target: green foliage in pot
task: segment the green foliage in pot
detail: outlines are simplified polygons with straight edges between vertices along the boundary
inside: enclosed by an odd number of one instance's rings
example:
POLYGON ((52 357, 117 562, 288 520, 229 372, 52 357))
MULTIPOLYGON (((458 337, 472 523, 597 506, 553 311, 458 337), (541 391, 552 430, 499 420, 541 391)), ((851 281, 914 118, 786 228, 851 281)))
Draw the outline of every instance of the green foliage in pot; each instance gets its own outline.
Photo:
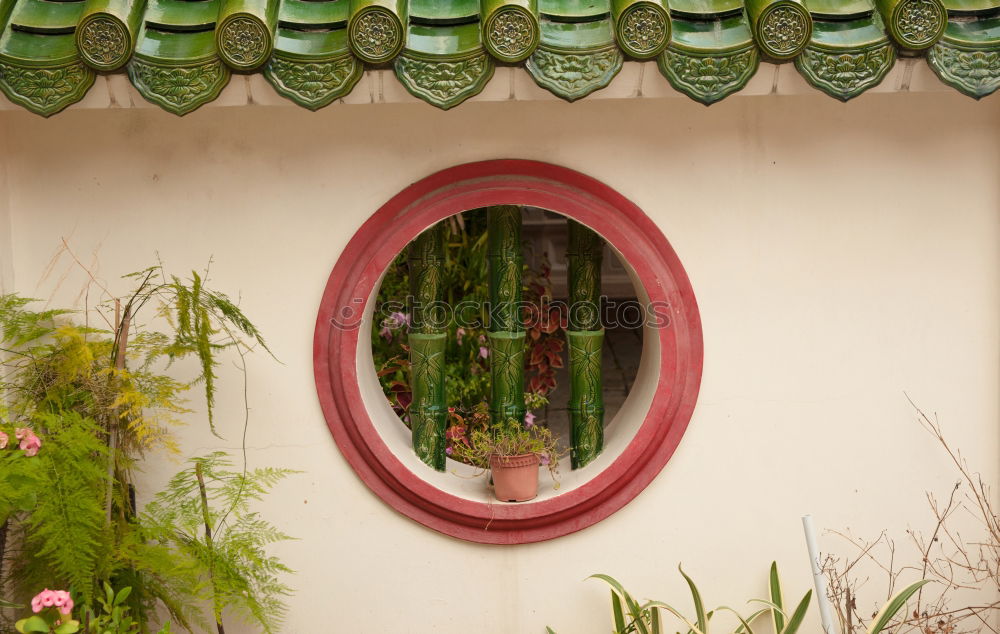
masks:
POLYGON ((538 455, 542 464, 548 468, 553 479, 557 479, 559 458, 565 453, 560 448, 557 440, 549 428, 537 423, 530 424, 521 422, 512 418, 493 428, 472 430, 467 443, 456 443, 452 457, 485 470, 490 468, 490 456, 507 457, 528 454, 538 455))

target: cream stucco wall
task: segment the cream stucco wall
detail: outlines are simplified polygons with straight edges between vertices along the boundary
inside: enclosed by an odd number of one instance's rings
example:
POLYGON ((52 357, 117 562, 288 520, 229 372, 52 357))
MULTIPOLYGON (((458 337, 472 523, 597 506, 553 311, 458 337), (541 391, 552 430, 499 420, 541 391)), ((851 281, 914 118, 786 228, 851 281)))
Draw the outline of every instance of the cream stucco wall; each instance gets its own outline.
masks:
MULTIPOLYGON (((264 510, 273 521, 300 540, 280 546, 280 555, 297 571, 287 632, 540 633, 547 623, 563 634, 596 634, 608 630, 607 592, 585 576, 606 571, 640 595, 689 605, 675 568, 679 561, 700 582, 710 603, 736 603, 763 594, 766 566, 777 558, 790 593, 803 593, 811 581, 798 517, 811 512, 821 528, 851 529, 863 535, 929 525, 924 491, 945 492, 955 477, 938 446, 919 427, 903 393, 939 416, 949 435, 990 482, 997 483, 1000 346, 1000 113, 996 96, 979 103, 946 93, 869 95, 845 106, 823 96, 737 98, 708 109, 685 100, 612 100, 593 102, 477 103, 444 114, 424 105, 335 106, 315 114, 289 108, 214 108, 179 119, 158 111, 70 111, 46 121, 23 112, 3 112, 0 129, 12 234, 12 278, 19 292, 71 302, 84 280, 78 273, 42 275, 63 236, 113 289, 125 289, 116 276, 148 265, 157 252, 172 272, 204 267, 210 255, 215 286, 241 295, 244 309, 263 330, 282 365, 259 355, 250 365, 250 456, 253 464, 290 466, 305 472, 282 485, 264 510), (443 537, 392 512, 355 477, 328 434, 314 391, 311 357, 315 311, 327 277, 349 237, 374 209, 406 185, 436 170, 462 162, 499 157, 533 158, 579 169, 618 189, 656 220, 687 268, 701 307, 705 338, 705 369, 700 402, 679 451, 658 478, 628 507, 592 528, 553 542, 515 547, 478 546, 443 537)), ((237 446, 242 422, 238 377, 227 369, 219 400, 222 443, 196 423, 180 432, 186 454, 237 446)), ((146 465, 151 490, 176 466, 156 456, 146 465)), ((842 541, 824 535, 823 549, 848 552, 842 541)), ((814 609, 806 632, 820 631, 814 609)), ((0 177, 0 225, 5 205, 0 177)))

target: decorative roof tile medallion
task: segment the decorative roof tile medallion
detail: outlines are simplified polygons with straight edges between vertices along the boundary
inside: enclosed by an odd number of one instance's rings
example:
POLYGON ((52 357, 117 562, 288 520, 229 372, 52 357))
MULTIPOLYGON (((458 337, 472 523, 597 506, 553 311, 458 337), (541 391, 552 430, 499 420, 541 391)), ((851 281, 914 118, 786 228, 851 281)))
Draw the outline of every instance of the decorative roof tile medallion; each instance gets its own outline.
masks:
POLYGON ((543 45, 527 61, 526 68, 537 84, 558 96, 571 102, 586 96, 598 89, 606 87, 622 68, 624 57, 618 47, 610 47, 603 50, 574 53, 568 53, 545 49, 543 45))
POLYGON ((690 53, 677 49, 667 49, 657 60, 659 70, 676 90, 705 105, 710 105, 743 88, 758 68, 760 57, 757 49, 752 45, 741 50, 720 55, 709 55, 690 53))
POLYGON ((540 36, 537 20, 531 12, 521 6, 512 4, 503 6, 490 14, 483 22, 483 43, 488 52, 501 61, 511 63, 522 61, 532 54, 538 45, 540 36))
POLYGON ((168 111, 178 115, 183 115, 216 98, 228 82, 230 77, 230 70, 218 59, 196 64, 181 66, 170 66, 153 64, 134 57, 127 67, 129 76, 133 84, 143 97, 168 111))
POLYGON ((265 76, 278 93, 311 110, 316 110, 349 93, 363 75, 363 64, 351 54, 327 60, 309 61, 290 60, 276 54, 270 60, 264 71, 265 76))
POLYGON ((746 3, 751 20, 754 39, 765 54, 777 60, 791 59, 800 53, 809 42, 812 32, 812 19, 809 13, 800 2, 793 0, 751 0, 746 3))
POLYGON ((483 52, 461 59, 453 59, 448 61, 423 59, 405 52, 395 60, 395 69, 397 77, 411 94, 431 104, 443 109, 449 109, 480 92, 493 75, 494 67, 492 59, 483 52))
POLYGON ((272 51, 272 36, 264 23, 253 17, 239 14, 228 18, 216 30, 217 44, 219 54, 228 65, 239 70, 250 70, 258 67, 266 62, 272 51))
POLYGON ((398 15, 392 11, 382 6, 369 6, 357 12, 350 21, 349 32, 350 43, 355 54, 365 62, 375 64, 389 62, 399 54, 404 45, 403 24, 398 15))
POLYGON ((895 49, 891 44, 887 43, 859 51, 830 51, 809 45, 795 60, 796 67, 809 83, 830 95, 843 101, 856 97, 867 89, 879 84, 891 68, 895 59, 895 49))
POLYGON ((12 101, 37 114, 47 117, 60 111, 83 97, 95 80, 95 74, 91 69, 78 61, 58 66, 46 67, 36 67, 15 65, 0 59, 0 90, 12 101))
POLYGON ((639 59, 649 59, 657 56, 666 48, 670 40, 671 24, 669 15, 662 5, 653 2, 639 1, 632 4, 615 17, 617 43, 629 56, 639 59))
POLYGON ((134 40, 126 25, 116 16, 105 13, 96 13, 83 17, 76 31, 76 43, 83 61, 93 68, 104 71, 116 70, 124 65, 131 55, 134 47, 134 40))
POLYGON ((916 50, 927 48, 935 43, 943 34, 947 21, 946 12, 939 0, 903 0, 896 5, 891 17, 889 27, 897 41, 908 48, 916 50))

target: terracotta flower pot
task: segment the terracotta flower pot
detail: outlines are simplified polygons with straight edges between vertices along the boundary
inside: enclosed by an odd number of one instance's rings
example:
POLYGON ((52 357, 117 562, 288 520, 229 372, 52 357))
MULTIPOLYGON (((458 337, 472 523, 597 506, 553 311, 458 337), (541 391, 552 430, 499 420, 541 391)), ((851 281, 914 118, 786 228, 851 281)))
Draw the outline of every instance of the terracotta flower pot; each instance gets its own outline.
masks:
POLYGON ((498 500, 506 502, 520 502, 530 500, 537 496, 538 488, 538 469, 540 460, 538 454, 524 454, 512 456, 504 456, 494 455, 490 457, 490 464, 494 486, 495 495, 498 500))

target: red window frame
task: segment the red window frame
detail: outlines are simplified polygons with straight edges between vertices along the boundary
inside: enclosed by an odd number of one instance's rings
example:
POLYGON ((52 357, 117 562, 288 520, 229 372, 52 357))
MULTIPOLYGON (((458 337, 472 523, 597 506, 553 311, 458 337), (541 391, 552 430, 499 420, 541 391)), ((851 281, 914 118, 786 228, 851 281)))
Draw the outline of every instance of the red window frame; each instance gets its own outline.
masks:
POLYGON ((702 375, 703 353, 701 324, 694 292, 679 259, 658 226, 634 204, 604 184, 579 172, 550 164, 524 160, 493 160, 457 166, 435 173, 403 190, 379 209, 350 240, 331 273, 319 308, 314 338, 314 372, 319 399, 327 424, 341 451, 362 481, 392 508, 423 525, 453 537, 480 543, 511 544, 543 541, 578 531, 606 518, 632 500, 656 477, 676 449, 693 413, 702 375), (623 453, 611 465, 578 487, 542 501, 517 504, 491 504, 463 499, 433 486, 406 468, 384 443, 369 416, 357 380, 358 344, 369 342, 364 328, 335 326, 335 322, 360 324, 360 317, 383 271, 416 235, 439 220, 463 211, 497 204, 513 204, 540 207, 561 213, 593 228, 623 255, 634 269, 651 301, 669 307, 669 327, 657 329, 660 357, 658 383, 645 419, 623 453))

